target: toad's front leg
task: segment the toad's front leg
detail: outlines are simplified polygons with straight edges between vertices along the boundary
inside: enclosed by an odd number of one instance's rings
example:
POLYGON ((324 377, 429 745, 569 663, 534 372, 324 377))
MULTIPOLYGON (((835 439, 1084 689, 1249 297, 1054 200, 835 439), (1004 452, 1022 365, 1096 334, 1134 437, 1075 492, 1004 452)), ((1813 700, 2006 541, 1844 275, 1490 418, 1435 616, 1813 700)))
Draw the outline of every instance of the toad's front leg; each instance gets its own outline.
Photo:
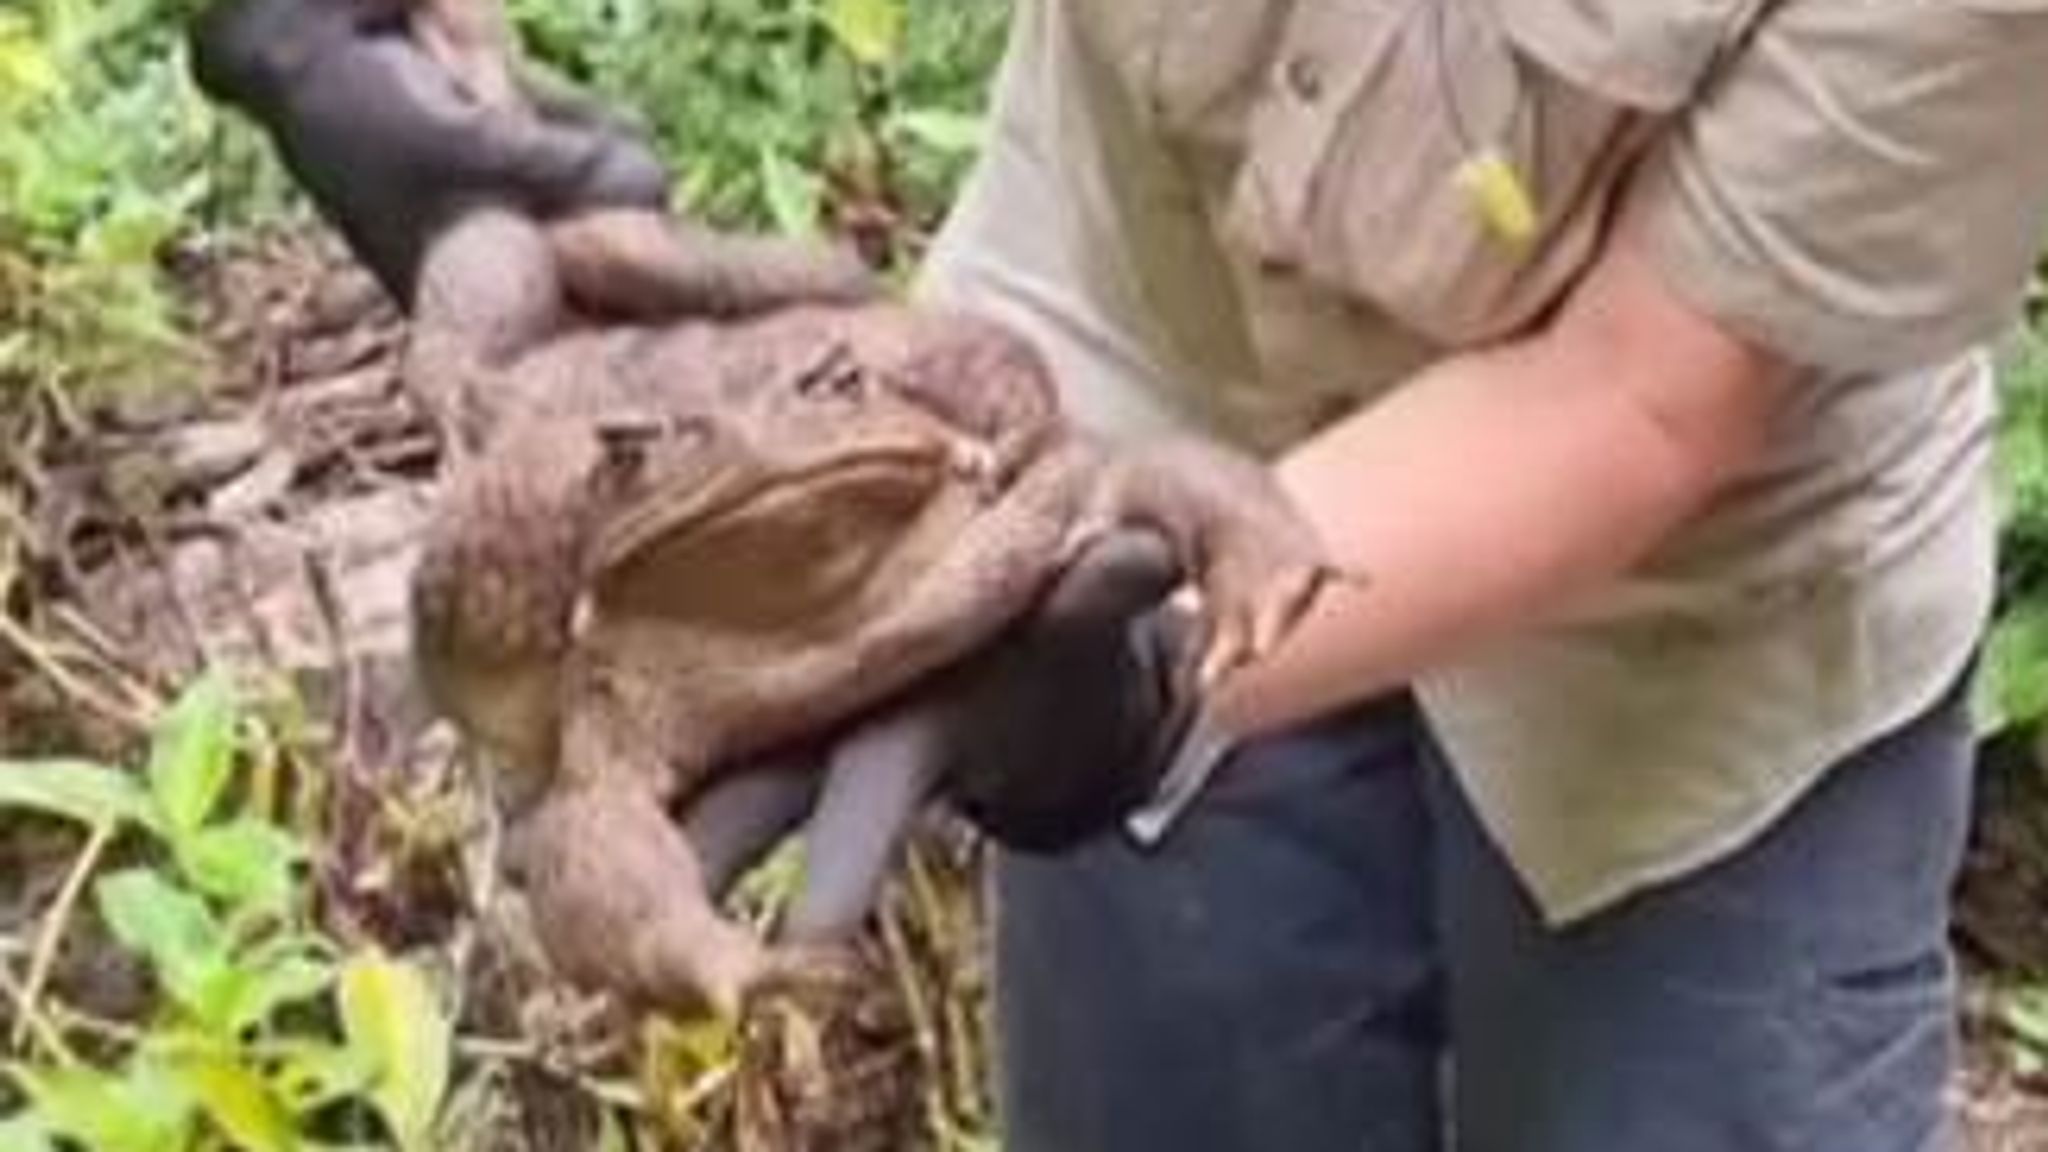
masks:
POLYGON ((898 311, 891 319, 901 343, 883 371, 884 386, 934 415, 959 433, 960 468, 987 499, 1007 491, 1022 469, 1036 459, 1064 434, 1065 428, 1049 366, 1032 344, 992 321, 968 313, 927 309, 898 311))

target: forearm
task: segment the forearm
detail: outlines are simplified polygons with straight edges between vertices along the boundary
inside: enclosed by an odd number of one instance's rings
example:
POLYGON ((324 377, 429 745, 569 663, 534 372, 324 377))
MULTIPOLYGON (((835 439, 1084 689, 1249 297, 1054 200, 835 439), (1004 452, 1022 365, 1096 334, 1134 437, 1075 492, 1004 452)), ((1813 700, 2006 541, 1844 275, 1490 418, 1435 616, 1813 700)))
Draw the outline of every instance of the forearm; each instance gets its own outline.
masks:
MULTIPOLYGON (((1364 588, 1334 587, 1275 657, 1218 690, 1214 714, 1224 730, 1247 735, 1287 725, 1400 685, 1429 668, 1543 621, 1634 565, 1709 501, 1757 451, 1766 435, 1778 374, 1713 332, 1697 348, 1642 346, 1640 325, 1609 326, 1596 298, 1592 313, 1565 318, 1552 332, 1518 343, 1442 361, 1388 397, 1295 450, 1278 465, 1281 480, 1342 563, 1368 577, 1364 588)), ((1648 270, 1638 265, 1617 269, 1602 291, 1636 291, 1648 270)))

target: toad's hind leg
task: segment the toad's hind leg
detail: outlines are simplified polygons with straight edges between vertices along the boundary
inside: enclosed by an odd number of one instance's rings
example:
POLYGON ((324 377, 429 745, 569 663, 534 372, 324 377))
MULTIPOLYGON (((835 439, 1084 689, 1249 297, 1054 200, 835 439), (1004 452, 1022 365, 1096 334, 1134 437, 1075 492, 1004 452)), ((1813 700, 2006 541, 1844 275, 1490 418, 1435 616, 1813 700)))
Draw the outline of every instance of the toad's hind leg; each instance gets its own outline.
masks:
POLYGON ((505 369, 521 354, 558 331, 567 318, 556 261, 542 227, 520 213, 476 205, 462 212, 431 240, 421 264, 401 375, 407 390, 433 414, 447 447, 461 455, 472 454, 491 437, 506 399, 505 369))
POLYGON ((926 309, 900 315, 906 336, 886 379, 889 388, 964 434, 962 468, 989 500, 1007 490, 1019 472, 1057 439, 1064 426, 1050 367, 1030 341, 992 321, 967 312, 926 309))
POLYGON ((551 960, 570 981, 606 989, 640 1005, 734 1015, 765 971, 764 949, 751 933, 722 915, 711 897, 698 855, 669 817, 662 790, 669 765, 655 754, 637 726, 626 722, 586 677, 573 671, 568 689, 576 703, 563 723, 559 769, 548 793, 513 828, 513 867, 531 902, 536 930, 551 960))
POLYGON ((1193 576, 1200 595, 1204 634, 1194 673, 1200 685, 1208 688, 1228 673, 1269 654, 1288 636, 1332 578, 1363 584, 1363 577, 1337 569, 1312 526, 1295 508, 1265 468, 1249 457, 1194 440, 1178 439, 1140 446, 1108 461, 1092 508, 1083 519, 1083 537, 1118 523, 1147 525, 1167 535, 1193 576))
POLYGON ((764 969, 763 949, 745 930, 721 917, 708 897, 696 856, 669 820, 657 797, 627 780, 561 783, 509 829, 513 871, 527 895, 540 943, 560 975, 575 983, 612 992, 642 1006, 734 1014, 764 969))
POLYGON ((687 317, 728 318, 755 314, 796 303, 853 304, 878 298, 883 288, 856 255, 839 248, 776 237, 714 232, 658 212, 628 208, 595 208, 549 222, 549 237, 569 298, 593 313, 623 319, 656 320, 687 317))

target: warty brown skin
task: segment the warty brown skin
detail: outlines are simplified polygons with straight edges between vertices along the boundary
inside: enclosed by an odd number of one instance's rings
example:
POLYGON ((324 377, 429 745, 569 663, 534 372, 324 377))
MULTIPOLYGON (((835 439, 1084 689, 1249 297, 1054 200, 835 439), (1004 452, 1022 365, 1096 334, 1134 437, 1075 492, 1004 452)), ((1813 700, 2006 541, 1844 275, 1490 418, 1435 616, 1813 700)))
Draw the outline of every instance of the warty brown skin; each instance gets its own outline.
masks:
MULTIPOLYGON (((875 281, 846 254, 785 240, 714 234, 649 211, 607 210, 540 222, 482 205, 462 213, 430 244, 419 282, 405 377, 441 420, 455 461, 415 579, 416 654, 431 698, 502 765, 513 867, 530 897, 543 944, 565 976, 650 1005, 734 1010, 749 990, 805 966, 801 951, 770 950, 719 913, 713 891, 733 862, 714 860, 712 877, 669 812, 700 797, 716 772, 843 723, 996 638, 1091 537, 1118 525, 1147 525, 1168 538, 1200 588, 1211 641, 1202 672, 1212 676, 1279 642, 1329 573, 1311 534, 1256 465, 1196 443, 1113 453, 1062 423, 1047 367, 1023 340, 987 321, 878 302, 875 281)), ((835 940, 865 917, 887 860, 925 791, 908 756, 853 740, 842 750, 813 831, 805 941, 835 940)), ((528 107, 510 79, 511 42, 491 0, 397 0, 410 5, 416 36, 476 98, 511 111, 528 107)), ((719 841, 721 810, 690 826, 719 841)), ((768 789, 783 804, 809 802, 808 792, 768 789)))

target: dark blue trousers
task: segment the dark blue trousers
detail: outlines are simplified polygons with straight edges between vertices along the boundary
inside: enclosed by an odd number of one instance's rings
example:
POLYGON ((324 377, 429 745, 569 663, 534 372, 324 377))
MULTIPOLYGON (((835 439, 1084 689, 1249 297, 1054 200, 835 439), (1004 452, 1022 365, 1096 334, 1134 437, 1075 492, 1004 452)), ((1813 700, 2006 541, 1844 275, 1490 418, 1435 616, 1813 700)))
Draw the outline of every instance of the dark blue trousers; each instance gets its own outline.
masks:
POLYGON ((1766 836, 1738 855, 1561 931, 1548 931, 1461 796, 1411 702, 1385 701, 1240 753, 1160 850, 1147 854, 1112 836, 1057 859, 1006 856, 996 867, 999 1096, 1007 1150, 1020 1152, 1934 1152, 1948 1138, 1941 1095, 1954 1054, 1954 972, 1947 944, 1948 898, 1966 840, 1972 743, 1962 690, 1839 766, 1766 836))

